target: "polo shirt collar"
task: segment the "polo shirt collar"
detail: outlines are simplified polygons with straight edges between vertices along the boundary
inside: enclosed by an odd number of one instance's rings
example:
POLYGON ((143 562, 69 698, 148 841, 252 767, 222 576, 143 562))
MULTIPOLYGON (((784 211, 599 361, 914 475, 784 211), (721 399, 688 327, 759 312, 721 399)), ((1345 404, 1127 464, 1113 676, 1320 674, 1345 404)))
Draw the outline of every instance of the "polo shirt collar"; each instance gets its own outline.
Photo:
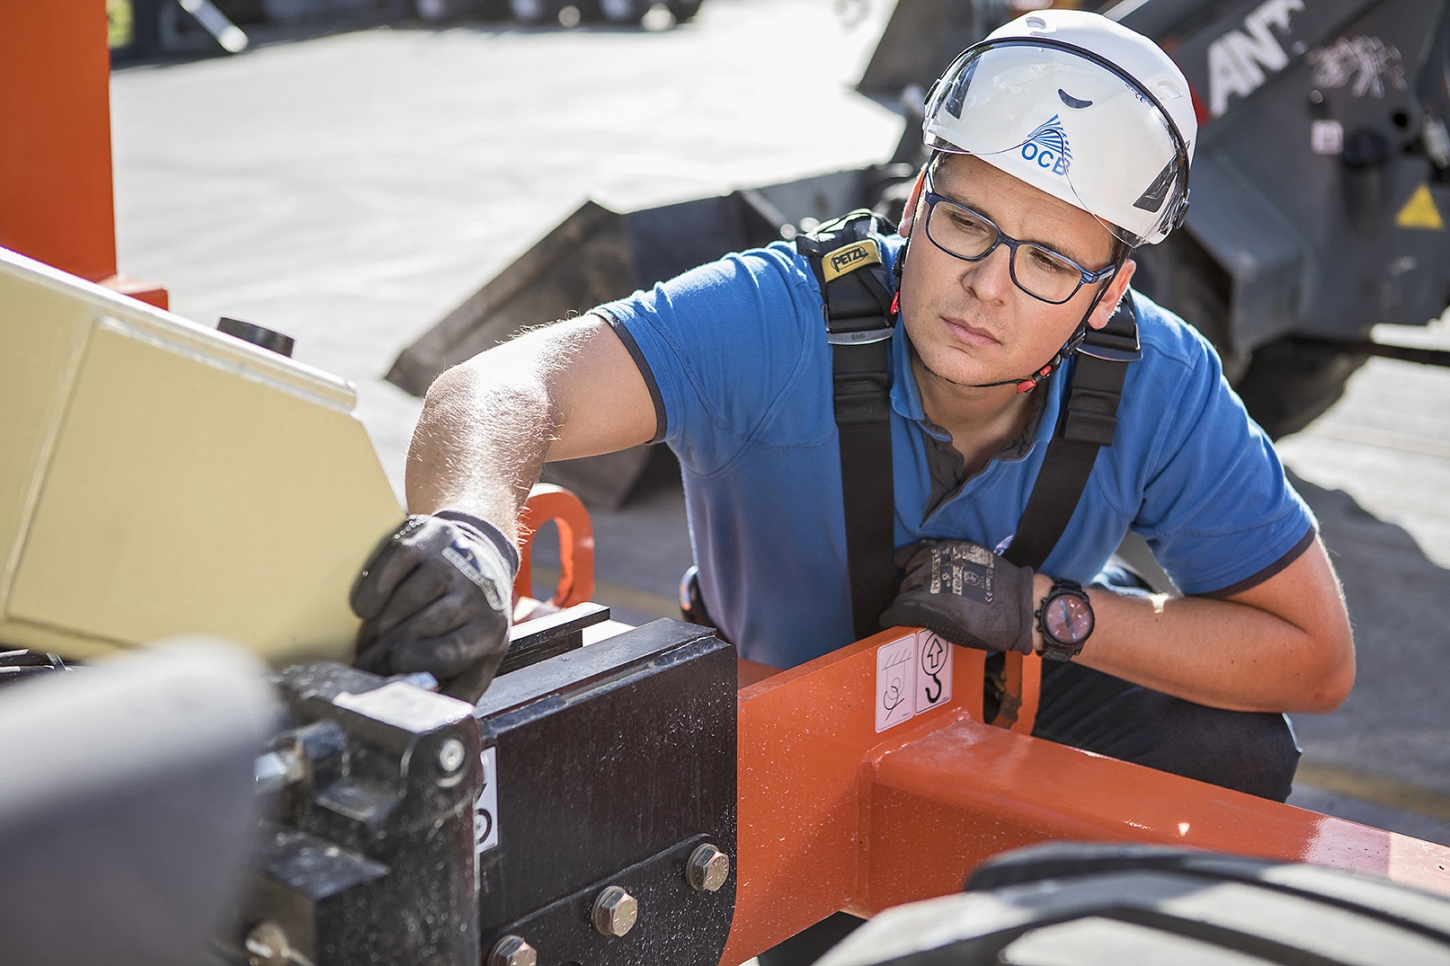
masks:
MULTIPOLYGON (((898 320, 891 342, 890 359, 892 382, 890 393, 892 408, 898 415, 919 425, 933 438, 945 441, 949 437, 925 415, 920 392, 911 363, 912 347, 904 324, 898 320)), ((1075 363, 1075 355, 1062 365, 1033 392, 1045 392, 1047 396, 1034 431, 1032 446, 1018 458, 1024 458, 1039 445, 1044 446, 1049 442, 1057 423, 1063 389, 1069 380, 1071 368, 1075 363)))

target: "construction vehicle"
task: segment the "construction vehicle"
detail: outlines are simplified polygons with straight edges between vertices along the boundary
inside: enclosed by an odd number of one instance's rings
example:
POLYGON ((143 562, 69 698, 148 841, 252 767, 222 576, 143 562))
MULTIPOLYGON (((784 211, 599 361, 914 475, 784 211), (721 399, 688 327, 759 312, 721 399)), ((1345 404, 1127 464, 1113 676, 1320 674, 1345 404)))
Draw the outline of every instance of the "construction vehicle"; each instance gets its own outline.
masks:
MULTIPOLYGON (((1347 0, 1334 2, 1191 0, 1128 0, 1101 6, 1105 13, 1156 40, 1173 56, 1191 83, 1199 124, 1187 224, 1161 244, 1139 248, 1134 286, 1191 323, 1213 342, 1251 415, 1275 438, 1300 430, 1341 397, 1347 379, 1371 355, 1450 365, 1447 353, 1374 342, 1370 332, 1377 323, 1424 326, 1450 304, 1450 237, 1444 217, 1450 198, 1450 16, 1438 0, 1347 0)), ((439 371, 509 337, 519 326, 584 311, 731 251, 793 237, 800 228, 862 206, 898 216, 910 179, 924 159, 919 132, 924 91, 957 53, 1021 11, 1003 0, 900 0, 857 89, 906 115, 905 133, 892 157, 871 167, 619 215, 588 202, 400 355, 388 379, 420 396, 439 371)), ((554 478, 580 490, 592 506, 615 507, 644 465, 643 454, 625 454, 555 471, 554 478)))
MULTIPOLYGON (((501 674, 475 706, 438 694, 427 676, 378 677, 346 666, 356 628, 345 591, 374 544, 403 518, 354 412, 348 385, 285 357, 288 342, 256 326, 201 327, 157 308, 165 290, 117 278, 110 210, 57 232, 53 214, 109 160, 108 138, 74 142, 76 119, 105 100, 104 74, 81 69, 102 57, 95 0, 58 0, 28 9, 0 8, 0 43, 18 27, 37 54, 30 67, 102 78, 95 86, 34 83, 66 111, 2 115, 27 149, 17 185, 0 177, 0 241, 34 255, 0 252, 0 657, 0 911, 6 962, 235 963, 737 964, 841 909, 866 916, 921 899, 948 903, 891 912, 832 953, 836 966, 917 962, 1065 962, 1062 944, 1136 963, 1227 946, 1219 961, 1434 962, 1450 958, 1450 849, 1030 738, 1041 663, 1013 658, 1005 675, 1020 710, 1009 728, 983 723, 983 652, 950 647, 925 631, 894 629, 785 672, 740 660, 709 628, 668 620, 627 629, 592 603, 592 535, 584 508, 563 490, 542 487, 529 500, 527 526, 557 520, 563 578, 539 616, 516 625, 501 674), (1013 847, 1071 840, 1130 844, 1135 848, 1065 849, 990 861, 1013 847), (230 639, 231 647, 185 642, 199 633, 230 639), (170 637, 174 647, 110 658, 170 637), (883 691, 913 696, 886 707, 883 691)), ((515 593, 534 597, 526 564, 515 593)))

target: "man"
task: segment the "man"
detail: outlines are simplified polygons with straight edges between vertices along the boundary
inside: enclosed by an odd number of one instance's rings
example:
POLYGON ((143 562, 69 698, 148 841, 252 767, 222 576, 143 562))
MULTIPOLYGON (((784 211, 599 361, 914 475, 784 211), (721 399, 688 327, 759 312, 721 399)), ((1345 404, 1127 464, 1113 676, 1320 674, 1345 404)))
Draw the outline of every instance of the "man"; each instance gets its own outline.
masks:
MULTIPOLYGON (((1288 484, 1271 446, 1227 386, 1212 348, 1177 318, 1130 292, 1133 246, 1159 241, 1181 222, 1196 128, 1187 81, 1153 43, 1095 14, 1046 10, 1014 21, 962 55, 932 90, 924 126, 933 157, 919 177, 896 238, 879 238, 876 251, 898 281, 888 348, 893 542, 905 579, 882 624, 927 625, 955 642, 994 651, 1033 650, 1062 660, 1046 664, 1036 735, 1280 800, 1288 794, 1298 754, 1283 711, 1328 712, 1346 698, 1355 677, 1352 641, 1341 593, 1307 508, 1288 484), (1038 566, 1009 563, 1087 332, 1105 328, 1121 302, 1133 309, 1142 353, 1127 366, 1111 445, 1099 451, 1067 525, 1038 566), (1186 597, 1167 599, 1092 583, 1129 528, 1143 535, 1186 597)), ((484 353, 442 375, 429 392, 408 459, 407 496, 415 517, 371 560, 355 591, 361 665, 385 672, 429 670, 476 697, 500 659, 519 510, 545 461, 578 458, 663 439, 680 457, 704 606, 745 657, 785 668, 856 640, 845 510, 840 438, 833 412, 832 360, 817 269, 795 246, 779 243, 729 258, 484 353)))

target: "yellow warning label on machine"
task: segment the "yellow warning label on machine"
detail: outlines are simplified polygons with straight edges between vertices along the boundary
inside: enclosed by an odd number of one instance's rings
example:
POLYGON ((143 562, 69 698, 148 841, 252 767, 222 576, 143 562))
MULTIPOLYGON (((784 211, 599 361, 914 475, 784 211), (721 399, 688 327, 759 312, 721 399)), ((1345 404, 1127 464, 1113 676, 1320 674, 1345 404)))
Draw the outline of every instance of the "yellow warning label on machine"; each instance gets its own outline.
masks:
POLYGON ((1444 221, 1435 203, 1427 184, 1422 182, 1396 215, 1395 223, 1399 228, 1444 231, 1444 221))
POLYGON ((878 247, 874 239, 866 239, 842 247, 827 253, 823 260, 823 273, 826 282, 830 282, 843 275, 869 265, 882 263, 878 247))

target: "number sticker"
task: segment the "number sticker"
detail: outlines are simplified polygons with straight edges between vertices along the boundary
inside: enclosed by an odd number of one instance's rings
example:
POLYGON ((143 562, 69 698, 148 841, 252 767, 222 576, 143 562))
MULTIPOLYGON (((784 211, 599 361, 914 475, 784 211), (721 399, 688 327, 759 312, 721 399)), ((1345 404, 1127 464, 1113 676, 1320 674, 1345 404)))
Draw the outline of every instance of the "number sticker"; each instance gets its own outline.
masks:
POLYGON ((480 854, 497 846, 499 842, 499 830, 497 820, 497 807, 498 803, 497 788, 497 746, 484 749, 481 754, 483 769, 483 785, 476 803, 474 813, 474 833, 476 854, 480 854))

